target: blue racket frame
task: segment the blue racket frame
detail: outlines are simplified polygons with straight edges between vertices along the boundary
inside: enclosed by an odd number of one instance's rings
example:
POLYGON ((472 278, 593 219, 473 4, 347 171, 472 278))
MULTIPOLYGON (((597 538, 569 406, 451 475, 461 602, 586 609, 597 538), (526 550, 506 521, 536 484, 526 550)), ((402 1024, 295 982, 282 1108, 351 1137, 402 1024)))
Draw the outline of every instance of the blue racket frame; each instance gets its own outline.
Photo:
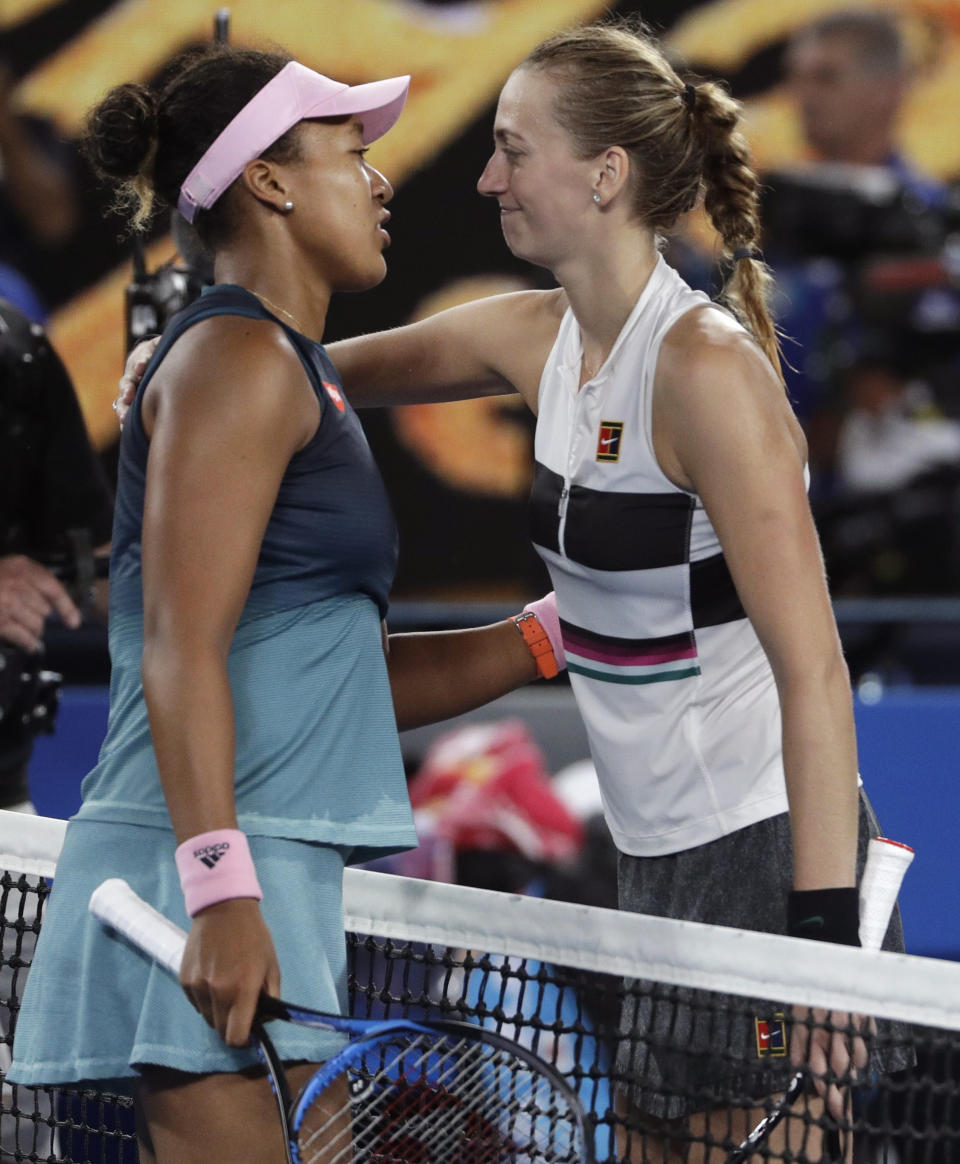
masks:
POLYGON ((594 1164, 593 1144, 583 1103, 574 1088, 554 1067, 523 1046, 483 1027, 457 1020, 436 1020, 421 1022, 409 1019, 364 1020, 326 1014, 298 1007, 275 998, 262 996, 250 1037, 267 1070, 277 1102, 288 1164, 301 1164, 295 1137, 313 1100, 350 1066, 360 1061, 372 1043, 389 1039, 391 1035, 415 1033, 433 1037, 440 1035, 468 1039, 500 1049, 522 1060, 538 1073, 548 1078, 567 1101, 579 1137, 581 1164, 594 1164), (262 1024, 275 1020, 288 1021, 318 1029, 329 1030, 349 1035, 352 1041, 318 1069, 295 1100, 291 1095, 281 1060, 262 1024))

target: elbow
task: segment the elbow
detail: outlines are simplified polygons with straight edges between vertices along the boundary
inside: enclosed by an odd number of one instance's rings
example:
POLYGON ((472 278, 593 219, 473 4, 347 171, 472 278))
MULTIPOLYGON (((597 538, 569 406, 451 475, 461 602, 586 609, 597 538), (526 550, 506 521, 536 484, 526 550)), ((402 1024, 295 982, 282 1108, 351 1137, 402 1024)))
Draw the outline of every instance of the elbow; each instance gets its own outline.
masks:
POLYGON ((849 669, 838 638, 828 648, 799 658, 771 663, 776 683, 781 695, 797 692, 821 692, 835 699, 844 695, 852 701, 851 683, 849 669))
POLYGON ((145 630, 140 672, 144 695, 148 705, 157 700, 166 700, 177 693, 187 690, 202 676, 209 676, 218 673, 226 674, 226 653, 213 642, 198 641, 188 635, 162 632, 145 630))
POLYGON ((176 677, 178 671, 176 650, 171 649, 171 645, 154 635, 145 634, 140 669, 142 687, 148 707, 154 702, 176 677))

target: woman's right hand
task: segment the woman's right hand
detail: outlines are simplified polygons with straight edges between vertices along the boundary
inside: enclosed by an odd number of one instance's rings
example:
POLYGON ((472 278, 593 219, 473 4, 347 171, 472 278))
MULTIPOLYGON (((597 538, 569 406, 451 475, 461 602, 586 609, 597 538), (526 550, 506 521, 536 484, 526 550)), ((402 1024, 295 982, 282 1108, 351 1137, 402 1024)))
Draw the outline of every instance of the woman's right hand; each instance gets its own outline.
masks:
POLYGON ((252 1021, 261 993, 279 996, 281 975, 272 939, 256 900, 249 898, 236 898, 208 906, 196 915, 189 933, 180 972, 180 982, 192 1004, 228 1045, 239 1048, 248 1045, 252 1021))
POLYGON ((126 417, 146 368, 159 342, 159 336, 139 342, 130 352, 125 363, 123 373, 118 385, 118 394, 113 403, 113 408, 117 416, 120 427, 122 428, 126 417))

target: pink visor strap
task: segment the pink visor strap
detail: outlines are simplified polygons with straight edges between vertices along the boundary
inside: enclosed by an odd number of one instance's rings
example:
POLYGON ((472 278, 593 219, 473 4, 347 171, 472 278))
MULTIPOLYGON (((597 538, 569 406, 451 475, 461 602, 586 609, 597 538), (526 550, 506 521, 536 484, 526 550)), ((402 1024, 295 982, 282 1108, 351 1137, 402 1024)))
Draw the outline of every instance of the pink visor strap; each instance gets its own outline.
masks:
POLYGON ((393 125, 402 110, 409 84, 409 77, 397 77, 357 86, 349 86, 315 72, 296 62, 289 62, 233 118, 206 151, 181 186, 177 209, 191 224, 198 210, 209 208, 240 175, 247 163, 258 157, 293 126, 303 119, 365 114, 363 136, 365 144, 381 136, 393 125))

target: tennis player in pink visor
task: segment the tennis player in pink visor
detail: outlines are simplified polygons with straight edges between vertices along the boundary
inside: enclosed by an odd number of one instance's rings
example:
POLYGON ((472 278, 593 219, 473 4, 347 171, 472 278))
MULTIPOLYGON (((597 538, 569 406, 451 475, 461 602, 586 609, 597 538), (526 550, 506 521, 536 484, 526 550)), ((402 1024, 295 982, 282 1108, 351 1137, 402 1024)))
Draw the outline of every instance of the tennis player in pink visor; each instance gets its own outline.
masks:
MULTIPOLYGON (((257 998, 267 991, 327 1013, 347 1008, 341 892, 343 866, 417 845, 396 729, 455 715, 557 668, 536 612, 466 633, 393 636, 386 659, 382 626, 396 563, 397 537, 389 500, 354 411, 321 342, 331 294, 372 287, 384 279, 391 184, 365 160, 366 145, 393 126, 405 102, 408 77, 348 87, 278 55, 216 46, 180 58, 155 90, 130 83, 112 90, 89 116, 88 151, 143 225, 156 203, 179 207, 213 257, 216 283, 168 324, 126 418, 121 445, 111 573, 111 710, 100 761, 83 783, 83 806, 71 822, 18 1026, 11 1078, 24 1083, 130 1089, 136 1098, 141 1164, 271 1164, 285 1157, 272 1096, 247 1041, 257 998), (189 933, 180 985, 102 927, 87 912, 91 892, 105 877, 121 877, 189 933)), ((291 1027, 275 1036, 294 1085, 339 1048, 340 1037, 291 1027)))

